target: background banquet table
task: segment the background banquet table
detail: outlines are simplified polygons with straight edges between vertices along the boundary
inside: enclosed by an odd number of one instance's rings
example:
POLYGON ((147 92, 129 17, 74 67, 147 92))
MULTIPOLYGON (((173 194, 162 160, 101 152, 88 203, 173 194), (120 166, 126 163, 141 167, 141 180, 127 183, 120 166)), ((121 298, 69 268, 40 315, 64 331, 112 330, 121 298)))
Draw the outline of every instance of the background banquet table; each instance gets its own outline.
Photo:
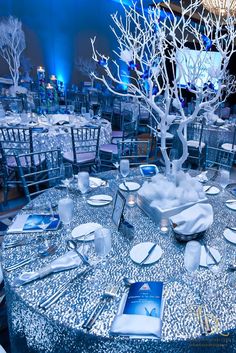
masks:
MULTIPOLYGON (((217 148, 224 143, 231 143, 232 145, 234 134, 235 123, 225 123, 225 124, 221 126, 211 125, 205 125, 203 129, 202 142, 212 147, 217 148)), ((170 127, 169 131, 173 134, 175 134, 179 126, 179 122, 174 122, 170 127)), ((197 132, 196 140, 199 139, 199 133, 197 132)))
MULTIPOLYGON (((104 119, 87 119, 81 116, 73 116, 73 120, 68 118, 71 116, 65 115, 64 119, 68 119, 68 123, 63 125, 59 124, 60 121, 63 122, 63 114, 60 114, 60 119, 58 118, 59 121, 57 125, 53 123, 53 121, 51 117, 46 118, 44 117, 38 118, 38 122, 33 124, 29 124, 23 120, 18 122, 17 127, 32 127, 33 135, 33 147, 35 152, 38 152, 43 150, 47 150, 56 148, 60 148, 64 152, 68 152, 72 150, 72 144, 70 132, 70 127, 73 126, 77 127, 90 126, 101 126, 99 141, 99 145, 107 144, 111 142, 112 127, 110 122, 104 119)), ((0 119, 0 126, 5 126, 14 127, 14 120, 12 120, 12 123, 7 125, 6 121, 10 119, 0 119)))
MULTIPOLYGON (((56 290, 63 281, 74 276, 76 269, 54 274, 21 287, 14 287, 14 281, 21 272, 34 270, 46 264, 66 251, 63 241, 65 233, 64 228, 50 234, 50 240, 60 245, 56 253, 44 259, 38 259, 22 268, 8 273, 4 272, 7 300, 12 353, 42 352, 46 353, 77 352, 115 353, 196 352, 235 352, 236 300, 235 288, 228 284, 233 275, 225 270, 235 245, 226 242, 223 236, 224 227, 235 223, 235 212, 226 208, 224 201, 231 197, 227 191, 216 196, 207 196, 214 209, 214 223, 204 236, 208 245, 217 247, 223 257, 221 272, 214 273, 202 267, 197 273, 194 289, 189 287, 183 279, 184 271, 184 244, 177 241, 172 230, 163 235, 159 229, 138 207, 126 208, 126 217, 135 227, 135 236, 133 240, 126 239, 118 232, 111 219, 112 205, 94 208, 86 203, 75 188, 70 194, 74 201, 75 211, 72 228, 82 223, 97 222, 112 230, 112 253, 108 256, 106 265, 99 265, 89 274, 74 281, 63 296, 46 311, 38 307, 39 299, 56 290), (118 307, 121 296, 125 290, 123 283, 119 282, 118 298, 110 302, 95 324, 90 333, 86 333, 82 328, 83 323, 107 285, 116 283, 123 275, 138 281, 163 281, 165 285, 164 293, 165 303, 162 332, 162 338, 157 340, 121 338, 109 336, 109 330, 118 307), (160 260, 152 266, 141 266, 134 264, 128 255, 134 245, 144 241, 158 242, 164 252, 160 260), (214 332, 206 337, 200 336, 200 329, 196 312, 199 302, 206 304, 214 332), (209 298, 208 293, 209 286, 215 284, 214 298, 209 298)), ((27 246, 3 250, 3 268, 36 253, 35 246, 27 246)), ((54 204, 65 195, 65 190, 51 189, 33 201, 21 213, 39 211, 49 198, 54 204)), ((107 172, 100 175, 109 180, 109 186, 92 190, 93 194, 107 194, 114 195, 118 187, 114 172, 107 172)), ((24 237, 21 235, 7 234, 3 243, 24 237)), ((143 180, 136 169, 132 174, 132 179, 142 184, 143 180)), ((94 253, 93 244, 90 245, 89 257, 94 253)), ((36 234, 24 235, 25 238, 36 238, 36 234)))

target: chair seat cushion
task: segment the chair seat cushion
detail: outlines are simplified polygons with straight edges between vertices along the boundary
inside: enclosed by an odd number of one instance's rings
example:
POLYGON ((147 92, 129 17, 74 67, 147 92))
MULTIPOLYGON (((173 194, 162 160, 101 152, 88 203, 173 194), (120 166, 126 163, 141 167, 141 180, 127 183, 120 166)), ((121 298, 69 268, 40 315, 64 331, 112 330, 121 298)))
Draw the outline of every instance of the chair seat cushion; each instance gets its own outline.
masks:
POLYGON ((100 151, 104 152, 108 152, 114 154, 118 154, 118 149, 116 144, 105 144, 100 146, 100 151))
MULTIPOLYGON (((193 140, 189 140, 188 142, 187 140, 187 144, 189 147, 198 148, 199 146, 199 141, 193 140)), ((201 142, 201 148, 204 148, 205 147, 205 143, 203 142, 201 142)))
POLYGON ((112 138, 122 138, 123 136, 123 131, 112 131, 112 138))
MULTIPOLYGON (((169 139, 173 139, 173 134, 169 133, 170 132, 166 132, 166 139, 168 140, 169 139)), ((159 138, 161 138, 161 134, 159 131, 158 134, 157 134, 159 138)))
MULTIPOLYGON (((9 167, 13 168, 17 166, 16 160, 14 156, 8 156, 7 159, 7 163, 8 167, 9 167)), ((35 155, 34 158, 34 162, 35 166, 37 166, 41 165, 39 164, 44 162, 45 158, 42 158, 39 162, 39 159, 37 155, 35 155)), ((29 160, 29 164, 27 166, 26 160, 27 159, 23 158, 20 157, 21 166, 24 168, 25 167, 29 166, 31 164, 29 160)))
MULTIPOLYGON (((96 158, 96 153, 94 152, 86 152, 78 154, 77 155, 77 163, 88 163, 94 161, 96 158)), ((73 152, 65 152, 63 155, 64 159, 65 159, 73 163, 74 161, 73 152)))
POLYGON ((233 146, 233 150, 232 148, 232 144, 230 143, 226 143, 222 144, 221 148, 228 151, 232 151, 236 152, 236 145, 233 146))

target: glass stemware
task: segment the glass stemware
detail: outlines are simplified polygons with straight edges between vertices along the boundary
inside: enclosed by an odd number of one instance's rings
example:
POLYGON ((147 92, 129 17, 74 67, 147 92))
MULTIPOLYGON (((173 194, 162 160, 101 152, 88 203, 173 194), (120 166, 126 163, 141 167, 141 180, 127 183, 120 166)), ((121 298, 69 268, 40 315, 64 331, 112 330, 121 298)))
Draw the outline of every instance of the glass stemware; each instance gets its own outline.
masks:
POLYGON ((197 269, 199 268, 201 252, 201 246, 199 242, 195 241, 189 241, 186 245, 185 249, 184 258, 184 265, 187 272, 187 277, 186 282, 192 287, 197 269))
POLYGON ((68 109, 69 114, 73 114, 74 113, 74 109, 75 109, 74 105, 68 105, 67 109, 68 109))
MULTIPOLYGON (((49 243, 48 232, 40 234, 40 238, 44 240, 38 247, 38 253, 42 254, 47 254, 47 252, 49 256, 51 248, 53 247, 55 249, 58 247, 53 244, 53 245, 49 243)), ((55 216, 54 215, 53 207, 51 201, 47 201, 45 209, 46 213, 50 212, 50 217, 46 222, 46 220, 38 225, 43 231, 46 231, 47 227, 54 221, 56 220, 55 216)))
POLYGON ((62 222, 65 226, 66 232, 66 237, 64 238, 68 239, 70 236, 70 227, 73 216, 73 210, 74 208, 72 199, 68 197, 59 200, 58 205, 58 213, 60 218, 62 222))
POLYGON ((86 199, 85 195, 87 191, 88 191, 90 186, 89 185, 89 173, 87 172, 82 172, 78 173, 78 188, 80 191, 84 200, 86 200, 86 199))
POLYGON ((124 184, 126 180, 125 180, 126 178, 129 174, 130 168, 130 164, 128 159, 121 159, 120 162, 120 172, 122 176, 124 179, 124 184))
POLYGON ((71 184, 72 183, 74 178, 72 165, 70 164, 64 164, 61 168, 61 175, 63 179, 62 181, 65 186, 66 186, 67 192, 67 196, 69 196, 69 188, 71 184))
POLYGON ((220 172, 220 178, 219 182, 223 190, 223 194, 225 191, 226 186, 229 184, 230 175, 230 171, 226 169, 221 169, 220 172))
POLYGON ((113 164, 115 167, 117 172, 116 175, 116 180, 120 179, 119 178, 118 169, 120 165, 118 161, 114 162, 113 164))

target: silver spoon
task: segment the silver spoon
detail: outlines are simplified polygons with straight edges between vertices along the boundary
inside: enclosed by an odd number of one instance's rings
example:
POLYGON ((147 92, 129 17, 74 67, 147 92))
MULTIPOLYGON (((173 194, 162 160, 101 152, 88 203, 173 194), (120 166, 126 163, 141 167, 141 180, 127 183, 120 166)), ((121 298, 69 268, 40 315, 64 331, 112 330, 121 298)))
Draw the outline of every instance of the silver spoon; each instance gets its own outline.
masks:
POLYGON ((124 284, 126 287, 130 287, 134 282, 135 284, 135 280, 131 279, 127 277, 124 277, 123 280, 124 284))
POLYGON ((74 240, 70 239, 68 240, 67 241, 67 248, 70 250, 72 250, 76 252, 84 264, 91 266, 91 265, 88 260, 88 257, 85 255, 79 252, 77 243, 74 240))

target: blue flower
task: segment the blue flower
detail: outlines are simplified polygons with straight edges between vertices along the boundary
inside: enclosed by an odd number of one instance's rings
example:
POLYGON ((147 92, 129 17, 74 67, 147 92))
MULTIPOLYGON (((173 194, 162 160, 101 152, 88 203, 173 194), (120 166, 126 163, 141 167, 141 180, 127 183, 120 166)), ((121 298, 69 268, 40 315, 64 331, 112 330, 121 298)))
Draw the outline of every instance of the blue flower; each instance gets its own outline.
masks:
POLYGON ((134 62, 133 60, 131 61, 129 61, 128 66, 129 64, 128 69, 131 70, 135 70, 137 66, 134 62))
POLYGON ((158 92, 158 87, 156 86, 154 86, 152 90, 152 95, 156 95, 158 92))
POLYGON ((98 63, 100 66, 104 66, 103 67, 107 65, 107 60, 105 58, 101 58, 102 59, 99 59, 98 63))
POLYGON ((210 48, 211 50, 212 44, 212 43, 211 39, 204 34, 202 34, 202 37, 203 43, 205 47, 205 48, 207 52, 210 48))

